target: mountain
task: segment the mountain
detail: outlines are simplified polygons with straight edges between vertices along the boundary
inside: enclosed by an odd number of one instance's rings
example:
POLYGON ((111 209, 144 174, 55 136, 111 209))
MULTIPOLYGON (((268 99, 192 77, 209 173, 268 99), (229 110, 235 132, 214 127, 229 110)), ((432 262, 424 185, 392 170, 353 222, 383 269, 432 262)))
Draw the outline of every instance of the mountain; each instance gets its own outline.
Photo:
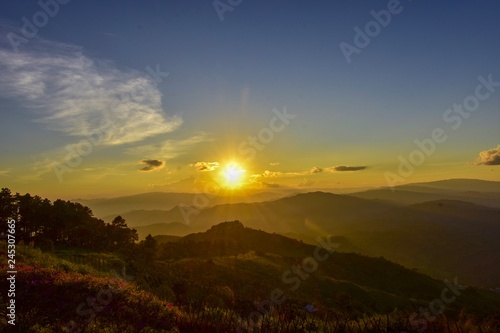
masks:
MULTIPOLYGON (((16 280, 16 293, 30 295, 29 302, 22 299, 16 302, 17 321, 24 331, 35 332, 76 331, 95 332, 233 332, 244 331, 259 319, 262 330, 272 332, 296 332, 303 327, 304 331, 335 332, 338 328, 355 327, 359 333, 413 331, 432 327, 436 332, 452 327, 458 331, 476 330, 486 333, 496 332, 500 327, 496 315, 500 310, 500 294, 463 285, 460 279, 452 278, 447 281, 439 281, 382 258, 373 258, 351 253, 335 252, 336 244, 328 237, 323 237, 314 245, 246 227, 238 221, 219 223, 205 231, 180 238, 166 239, 162 243, 136 244, 120 253, 98 253, 88 249, 62 249, 48 254, 21 244, 16 247, 20 263, 16 280), (431 311, 440 315, 429 317, 431 311)), ((5 308, 2 312, 1 327, 7 329, 5 308)), ((0 287, 7 291, 9 281, 1 279, 0 287)), ((6 247, 0 247, 0 255, 7 255, 6 247)), ((7 270, 5 262, 1 268, 7 270)))
POLYGON ((393 189, 384 188, 358 192, 349 195, 356 197, 381 201, 402 205, 408 205, 443 199, 467 201, 481 205, 500 208, 500 182, 465 179, 453 179, 424 183, 418 183, 394 187, 393 189))
MULTIPOLYGON (((103 218, 112 214, 114 218, 118 215, 122 215, 126 212, 137 210, 169 210, 177 206, 188 206, 193 205, 198 201, 199 194, 191 193, 152 192, 141 194, 111 198, 89 199, 77 199, 73 200, 91 208, 96 217, 103 218)), ((222 192, 220 196, 209 196, 209 206, 228 203, 268 201, 299 192, 294 190, 287 191, 269 191, 253 193, 248 193, 244 195, 234 195, 222 192)))
POLYGON ((500 283, 500 245, 497 238, 500 233, 500 209, 480 206, 466 202, 445 200, 439 200, 410 206, 395 208, 383 215, 375 216, 364 223, 364 229, 350 230, 342 234, 359 248, 361 253, 369 255, 380 255, 411 268, 416 268, 429 275, 441 278, 452 275, 461 277, 464 282, 476 285, 491 287, 498 287, 500 283))
MULTIPOLYGON (((319 235, 332 235, 338 237, 343 237, 345 246, 338 251, 353 251, 372 256, 383 256, 389 259, 439 278, 459 276, 466 282, 475 285, 494 287, 500 286, 500 244, 497 240, 500 230, 500 209, 482 206, 459 200, 440 200, 406 206, 330 193, 312 192, 262 203, 220 205, 201 210, 196 214, 191 215, 186 229, 196 232, 209 227, 221 220, 239 220, 252 228, 283 234, 291 233, 297 238, 309 242, 319 235), (484 274, 477 274, 479 269, 484 274)), ((159 226, 150 229, 145 225, 142 235, 159 231, 159 226)), ((163 224, 164 231, 167 235, 171 226, 163 224)), ((167 214, 175 214, 172 210, 167 214)))
MULTIPOLYGON (((246 227, 237 221, 218 224, 204 232, 188 235, 169 243, 164 244, 160 251, 158 260, 167 262, 176 261, 163 267, 171 270, 184 272, 181 276, 189 276, 192 265, 199 262, 204 268, 204 281, 199 283, 190 281, 192 287, 201 291, 202 284, 226 286, 236 294, 238 299, 263 300, 269 297, 269 292, 276 288, 284 291, 287 298, 300 304, 314 303, 316 307, 344 312, 348 311, 367 313, 390 311, 396 307, 400 309, 410 309, 428 303, 428 298, 434 299, 440 297, 445 284, 427 276, 381 258, 373 258, 351 253, 335 252, 338 245, 326 236, 320 238, 314 246, 276 234, 272 234, 246 227), (348 295, 348 299, 342 299, 348 295)), ((463 295, 450 308, 472 308, 476 311, 486 305, 500 310, 500 295, 485 292, 486 299, 478 295, 484 293, 472 288, 464 288, 463 295)), ((150 272, 149 274, 161 274, 161 272, 150 272)))
POLYGON ((158 235, 181 236, 183 236, 192 232, 194 230, 185 224, 173 222, 174 223, 163 223, 155 224, 144 226, 135 227, 139 236, 139 239, 145 239, 148 234, 154 235, 152 236, 158 235))
POLYGON ((457 191, 489 192, 500 192, 500 182, 496 181, 489 181, 474 179, 449 179, 445 180, 442 180, 430 182, 416 183, 405 185, 399 186, 403 188, 418 186, 416 187, 424 187, 434 189, 457 191))
POLYGON ((355 197, 400 205, 409 205, 444 199, 465 201, 485 206, 500 208, 500 192, 475 192, 471 191, 465 192, 461 192, 446 190, 439 190, 426 187, 407 186, 403 187, 397 187, 393 190, 387 189, 380 189, 354 193, 350 195, 355 197))
MULTIPOLYGON (((320 192, 302 193, 264 202, 242 202, 230 204, 226 203, 207 207, 176 206, 168 210, 132 210, 122 214, 129 226, 136 228, 142 240, 149 234, 182 236, 207 229, 221 221, 239 220, 249 227, 273 233, 282 234, 311 243, 319 235, 332 235, 342 240, 340 251, 353 251, 372 256, 382 256, 435 277, 444 278, 459 276, 468 284, 496 288, 500 287, 500 246, 498 241, 500 218, 500 192, 491 191, 498 188, 498 182, 463 179, 453 179, 442 181, 397 186, 394 191, 382 189, 343 195, 320 192)), ((104 219, 110 223, 115 215, 108 215, 104 219)))

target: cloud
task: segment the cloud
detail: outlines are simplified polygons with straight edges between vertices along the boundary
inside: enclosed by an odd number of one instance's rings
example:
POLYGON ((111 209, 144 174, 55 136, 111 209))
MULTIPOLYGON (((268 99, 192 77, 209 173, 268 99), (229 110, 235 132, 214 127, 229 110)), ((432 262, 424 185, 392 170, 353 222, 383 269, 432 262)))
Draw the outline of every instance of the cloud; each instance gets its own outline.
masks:
POLYGON ((138 146, 126 149, 125 153, 132 155, 139 156, 161 156, 162 159, 171 159, 179 156, 184 154, 193 146, 197 144, 202 142, 209 141, 204 134, 194 136, 180 140, 169 139, 158 143, 138 146))
POLYGON ((163 161, 158 160, 154 159, 145 159, 141 161, 143 163, 147 165, 142 168, 138 170, 140 171, 147 172, 157 170, 162 168, 165 166, 165 162, 163 161))
POLYGON ((49 129, 82 139, 98 132, 102 133, 101 145, 116 145, 137 142, 149 137, 174 131, 182 124, 182 119, 177 116, 168 117, 164 112, 161 100, 161 94, 153 77, 139 71, 128 69, 119 69, 110 62, 92 58, 84 54, 82 48, 76 46, 43 40, 32 39, 30 43, 30 50, 16 53, 8 49, 0 47, 0 97, 14 100, 36 113, 36 121, 42 123, 49 129))
MULTIPOLYGON (((287 177, 305 176, 327 172, 331 173, 347 171, 356 171, 363 170, 367 168, 367 166, 340 166, 325 168, 314 166, 310 170, 298 172, 290 172, 272 171, 266 170, 262 173, 258 174, 254 174, 250 176, 250 181, 257 183, 262 181, 266 178, 287 177)), ((305 181, 298 186, 311 186, 310 182, 303 180, 305 181)))
POLYGON ((272 166, 276 166, 280 164, 279 162, 271 162, 270 165, 272 166))
POLYGON ((367 168, 367 166, 338 166, 334 167, 328 168, 328 171, 335 172, 335 171, 339 172, 350 171, 358 171, 363 170, 367 168))
POLYGON ((265 170, 261 175, 262 177, 267 178, 272 178, 277 177, 282 175, 284 173, 277 171, 273 171, 265 170))
POLYGON ((4 170, 0 170, 0 176, 8 176, 11 172, 13 170, 9 169, 2 169, 4 170))
POLYGON ((311 174, 320 173, 324 171, 323 169, 316 166, 314 166, 310 171, 311 174))
POLYGON ((198 162, 193 165, 190 166, 194 166, 198 171, 213 171, 218 168, 219 168, 219 163, 217 162, 198 162))
POLYGON ((258 174, 254 174, 250 175, 250 181, 253 182, 260 182, 261 179, 266 178, 273 178, 285 175, 284 173, 277 171, 272 171, 266 170, 262 173, 258 174))
POLYGON ((479 153, 479 157, 476 163, 474 164, 479 165, 500 165, 500 143, 497 147, 489 150, 482 151, 479 153))

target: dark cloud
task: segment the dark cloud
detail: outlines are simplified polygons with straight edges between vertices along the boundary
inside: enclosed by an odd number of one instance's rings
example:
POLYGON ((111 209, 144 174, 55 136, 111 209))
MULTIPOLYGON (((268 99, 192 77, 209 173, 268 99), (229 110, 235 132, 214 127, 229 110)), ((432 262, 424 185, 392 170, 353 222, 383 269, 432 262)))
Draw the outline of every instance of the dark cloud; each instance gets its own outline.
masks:
POLYGON ((477 163, 476 161, 476 165, 500 165, 500 145, 496 146, 498 147, 492 149, 483 151, 479 153, 479 157, 477 163))
POLYGON ((342 172, 345 171, 358 171, 363 170, 367 168, 367 166, 335 166, 337 167, 332 167, 331 170, 334 171, 342 172))
POLYGON ((218 168, 219 167, 219 163, 217 162, 198 162, 193 165, 197 170, 202 171, 212 171, 218 168))
POLYGON ((165 162, 159 160, 151 159, 145 159, 141 161, 142 163, 146 164, 143 168, 139 169, 139 171, 143 171, 145 172, 152 171, 163 168, 165 164, 165 162))

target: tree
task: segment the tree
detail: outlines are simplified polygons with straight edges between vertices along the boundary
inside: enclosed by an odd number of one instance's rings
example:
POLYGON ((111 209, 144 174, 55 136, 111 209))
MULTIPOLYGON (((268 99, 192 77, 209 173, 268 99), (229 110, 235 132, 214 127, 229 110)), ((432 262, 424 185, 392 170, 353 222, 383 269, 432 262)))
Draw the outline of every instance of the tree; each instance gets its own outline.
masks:
POLYGON ((15 202, 15 198, 13 197, 11 192, 10 189, 6 188, 2 188, 0 192, 0 220, 4 221, 8 219, 8 218, 12 218, 17 219, 17 210, 15 202))
POLYGON ((108 227, 108 231, 109 239, 111 243, 111 246, 118 249, 122 249, 127 246, 134 244, 138 239, 137 231, 134 229, 129 229, 124 218, 120 216, 117 216, 108 227))
POLYGON ((152 237, 150 233, 143 242, 142 240, 139 247, 140 251, 143 258, 144 259, 148 261, 152 261, 155 260, 158 256, 158 244, 157 240, 152 237))

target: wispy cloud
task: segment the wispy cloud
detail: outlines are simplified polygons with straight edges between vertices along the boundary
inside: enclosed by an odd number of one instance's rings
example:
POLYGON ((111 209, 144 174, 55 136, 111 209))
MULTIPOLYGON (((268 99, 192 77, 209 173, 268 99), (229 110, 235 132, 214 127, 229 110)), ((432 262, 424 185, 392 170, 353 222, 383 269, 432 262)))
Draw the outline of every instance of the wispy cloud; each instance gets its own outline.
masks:
POLYGON ((477 161, 476 160, 476 165, 500 165, 500 143, 497 147, 489 150, 482 151, 479 153, 479 157, 477 161))
POLYGON ((195 145, 203 142, 208 141, 206 135, 202 134, 179 140, 170 139, 157 143, 153 144, 143 145, 126 149, 125 152, 130 155, 141 156, 139 157, 147 156, 148 158, 152 158, 155 156, 161 157, 163 159, 171 159, 177 157, 186 153, 191 147, 195 145))
POLYGON ((139 171, 146 172, 157 170, 162 168, 165 166, 165 162, 163 161, 158 160, 154 159, 143 159, 145 160, 140 161, 146 165, 143 168, 139 169, 139 171))
POLYGON ((85 55, 81 47, 41 40, 33 40, 30 44, 30 51, 15 53, 9 49, 0 48, 0 97, 14 99, 37 114, 36 120, 44 124, 50 129, 75 137, 84 138, 100 130, 103 134, 102 145, 115 145, 136 142, 155 135, 171 132, 182 124, 182 119, 177 116, 168 117, 162 108, 161 95, 152 77, 138 71, 119 69, 110 62, 91 58, 85 55))
POLYGON ((286 188, 287 186, 281 184, 273 183, 261 182, 260 184, 262 188, 286 188))
POLYGON ((260 176, 264 177, 265 178, 272 178, 277 177, 283 175, 283 173, 278 171, 273 171, 265 170, 260 176))
MULTIPOLYGON (((340 166, 324 168, 315 166, 310 169, 311 170, 295 172, 290 172, 272 171, 266 170, 263 172, 258 174, 254 174, 250 176, 250 182, 260 182, 267 178, 284 177, 288 177, 305 176, 317 174, 326 172, 331 173, 350 171, 358 171, 363 170, 367 168, 367 166, 340 166)), ((306 186, 308 182, 304 184, 302 183, 298 186, 306 186)))

